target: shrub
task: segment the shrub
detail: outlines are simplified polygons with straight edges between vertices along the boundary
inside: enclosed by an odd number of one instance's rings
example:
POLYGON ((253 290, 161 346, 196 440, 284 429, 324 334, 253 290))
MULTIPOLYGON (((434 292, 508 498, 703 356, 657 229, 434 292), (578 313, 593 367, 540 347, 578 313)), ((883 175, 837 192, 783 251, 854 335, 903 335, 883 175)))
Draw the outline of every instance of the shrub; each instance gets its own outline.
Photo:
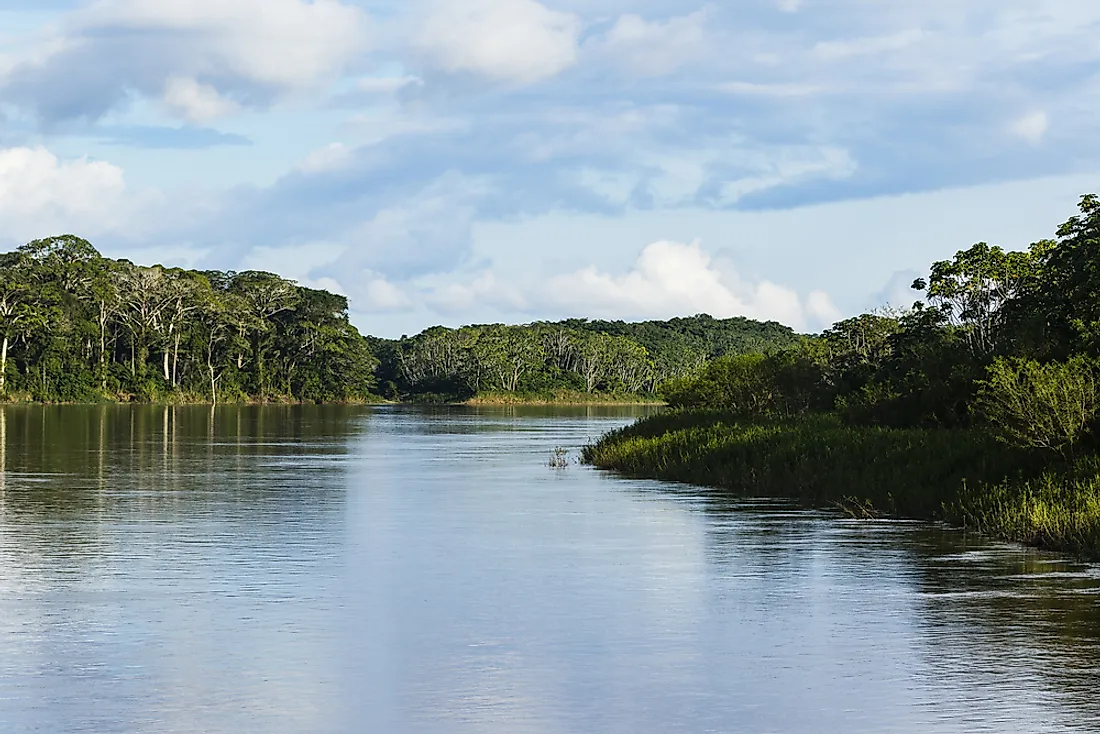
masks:
POLYGON ((1064 455, 1071 454, 1075 445, 1086 432, 1097 411, 1098 390, 1095 366, 1084 357, 1076 357, 1064 363, 1052 362, 1043 364, 1027 359, 998 359, 989 367, 987 379, 981 382, 977 402, 978 411, 993 427, 1002 441, 1017 446, 1050 450, 1064 455))

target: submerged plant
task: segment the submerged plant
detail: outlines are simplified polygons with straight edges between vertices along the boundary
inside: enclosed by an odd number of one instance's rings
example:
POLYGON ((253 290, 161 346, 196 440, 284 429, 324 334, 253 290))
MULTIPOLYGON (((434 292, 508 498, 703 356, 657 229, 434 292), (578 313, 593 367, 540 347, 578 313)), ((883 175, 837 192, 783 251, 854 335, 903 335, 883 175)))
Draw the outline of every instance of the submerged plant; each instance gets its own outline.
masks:
POLYGON ((564 469, 568 467, 569 463, 569 450, 562 447, 556 447, 550 457, 549 464, 550 467, 556 469, 564 469))

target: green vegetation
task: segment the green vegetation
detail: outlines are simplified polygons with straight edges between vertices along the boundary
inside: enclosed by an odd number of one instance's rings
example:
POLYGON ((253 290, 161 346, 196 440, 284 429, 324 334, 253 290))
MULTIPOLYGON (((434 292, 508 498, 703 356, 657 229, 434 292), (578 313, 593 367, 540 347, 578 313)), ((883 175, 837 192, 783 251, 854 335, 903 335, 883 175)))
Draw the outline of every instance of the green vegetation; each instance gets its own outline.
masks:
POLYGON ((245 401, 352 401, 371 398, 377 362, 348 318, 345 297, 307 288, 266 272, 202 272, 157 266, 145 267, 102 257, 88 241, 68 235, 35 241, 0 257, 0 395, 7 399, 52 402, 92 402, 112 400, 192 402, 245 401))
POLYGON ((0 400, 53 402, 138 401, 142 402, 347 401, 381 399, 427 402, 529 403, 660 402, 658 386, 722 355, 789 348, 802 339, 788 327, 739 318, 720 320, 706 316, 631 324, 580 320, 519 326, 483 325, 451 329, 435 326, 411 338, 388 340, 361 336, 349 322, 345 297, 304 287, 270 273, 198 271, 135 264, 102 257, 88 241, 67 235, 35 241, 0 257, 0 400))
POLYGON ((755 350, 783 350, 799 343, 802 338, 789 328, 774 322, 758 322, 740 318, 721 320, 701 315, 662 322, 625 323, 575 320, 519 326, 479 325, 453 329, 438 326, 399 340, 368 339, 373 353, 379 357, 378 382, 386 398, 420 401, 535 402, 658 402, 660 386, 668 380, 684 376, 712 359, 755 350))
POLYGON ((814 505, 839 504, 854 511, 943 520, 1008 539, 1100 557, 1100 407, 1096 374, 1100 366, 1100 199, 1091 195, 1081 198, 1080 213, 1058 229, 1057 239, 1036 242, 1025 252, 1007 252, 982 242, 932 266, 930 279, 913 283, 927 297, 908 311, 867 314, 838 323, 818 337, 804 339, 786 350, 719 358, 661 386, 675 412, 651 418, 607 436, 585 452, 589 463, 630 474, 711 485, 744 494, 791 496, 814 505))

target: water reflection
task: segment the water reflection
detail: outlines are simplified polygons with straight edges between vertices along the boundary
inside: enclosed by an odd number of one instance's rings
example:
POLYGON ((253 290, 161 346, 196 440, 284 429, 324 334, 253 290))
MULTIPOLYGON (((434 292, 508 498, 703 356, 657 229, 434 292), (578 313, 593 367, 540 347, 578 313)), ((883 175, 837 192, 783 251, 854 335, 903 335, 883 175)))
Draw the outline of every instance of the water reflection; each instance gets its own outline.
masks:
POLYGON ((1095 568, 914 523, 856 522, 775 502, 745 501, 691 487, 624 480, 576 466, 555 472, 545 462, 554 446, 577 447, 640 412, 635 409, 217 407, 8 407, 0 410, 0 731, 413 732, 856 732, 1087 731, 1100 716, 1097 691, 1099 573, 1095 568))

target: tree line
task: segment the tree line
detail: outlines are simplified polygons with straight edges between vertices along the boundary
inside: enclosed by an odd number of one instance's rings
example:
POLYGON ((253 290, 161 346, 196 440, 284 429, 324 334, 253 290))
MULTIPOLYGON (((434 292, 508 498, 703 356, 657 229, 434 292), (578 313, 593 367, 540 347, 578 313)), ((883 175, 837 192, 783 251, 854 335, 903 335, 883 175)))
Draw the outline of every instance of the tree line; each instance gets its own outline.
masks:
POLYGON ((50 402, 85 402, 116 399, 150 401, 172 399, 212 402, 247 399, 332 401, 362 399, 373 393, 376 362, 362 337, 348 321, 346 297, 308 288, 265 271, 227 272, 136 265, 129 261, 104 258, 87 240, 67 235, 38 240, 0 256, 0 396, 50 402))
POLYGON ((437 326, 411 337, 394 340, 371 339, 372 352, 379 357, 378 380, 382 394, 389 398, 457 400, 488 392, 552 396, 563 392, 580 394, 659 395, 662 384, 695 371, 715 357, 760 349, 785 349, 799 343, 800 337, 790 328, 774 322, 759 322, 741 318, 715 319, 705 314, 689 318, 631 323, 575 319, 519 325, 476 325, 453 329, 437 326))
POLYGON ((396 341, 362 336, 348 321, 346 297, 298 285, 271 273, 203 271, 140 265, 102 257, 87 241, 70 235, 37 240, 0 257, 0 394, 36 400, 84 402, 98 399, 237 401, 244 399, 334 401, 370 398, 375 393, 392 400, 462 400, 485 393, 654 394, 679 407, 709 407, 758 416, 835 412, 851 424, 903 427, 961 427, 992 423, 1008 440, 1065 453, 1097 434, 1100 378, 1100 198, 1086 194, 1074 215, 1053 236, 1014 252, 981 242, 931 266, 929 276, 912 284, 923 296, 912 308, 867 313, 838 322, 820 334, 806 337, 778 323, 701 316, 635 323, 575 319, 519 325, 438 326, 396 341))
POLYGON ((838 322, 819 336, 803 338, 793 349, 722 358, 664 386, 663 392, 672 406, 711 407, 749 416, 788 415, 834 411, 850 424, 901 427, 957 427, 990 426, 1008 443, 1072 456, 1084 445, 1096 446, 1100 425, 1100 197, 1085 194, 1079 201, 1079 212, 1058 228, 1054 238, 1038 241, 1021 251, 1010 251, 982 242, 931 265, 929 276, 912 284, 923 297, 910 309, 867 313, 838 322))

